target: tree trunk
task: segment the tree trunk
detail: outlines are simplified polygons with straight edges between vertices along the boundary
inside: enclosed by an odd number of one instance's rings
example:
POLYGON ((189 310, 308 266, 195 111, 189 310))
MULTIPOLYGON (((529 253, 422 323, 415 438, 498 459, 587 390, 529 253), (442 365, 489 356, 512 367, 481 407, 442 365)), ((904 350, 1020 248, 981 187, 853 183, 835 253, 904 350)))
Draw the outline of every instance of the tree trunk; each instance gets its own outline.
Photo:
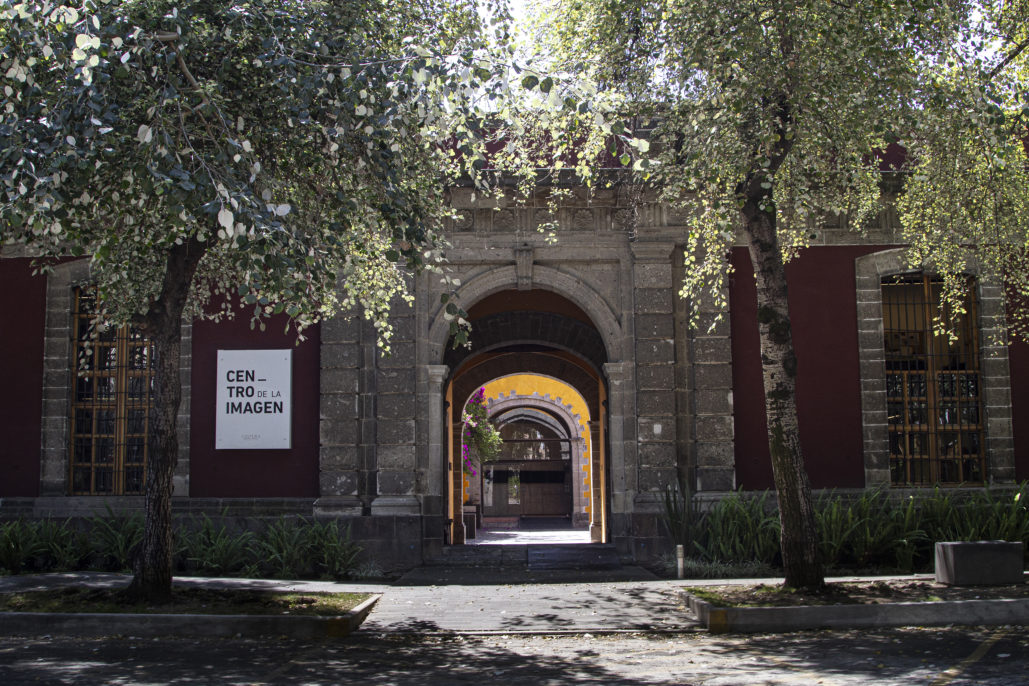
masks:
POLYGON ((145 518, 143 538, 134 562, 134 577, 128 589, 129 596, 151 603, 163 603, 171 600, 173 559, 171 501, 173 490, 173 477, 178 455, 177 416, 181 401, 180 356, 181 350, 181 320, 191 283, 197 267, 206 249, 194 239, 169 249, 162 291, 141 323, 141 328, 154 347, 154 384, 145 490, 145 518))
POLYGON ((142 542, 134 562, 135 575, 129 590, 129 594, 153 604, 171 601, 172 574, 172 528, 171 501, 173 490, 173 476, 178 454, 177 415, 181 400, 180 365, 181 340, 179 323, 175 323, 171 331, 153 332, 150 337, 154 352, 154 403, 150 421, 150 439, 145 488, 145 524, 142 542))
POLYGON ((774 211, 759 210, 760 203, 772 208, 771 190, 762 190, 759 198, 749 197, 741 211, 756 280, 760 346, 770 451, 781 524, 781 545, 786 587, 816 589, 824 586, 824 573, 820 558, 811 491, 801 451, 795 389, 797 362, 791 332, 785 270, 777 238, 774 211))

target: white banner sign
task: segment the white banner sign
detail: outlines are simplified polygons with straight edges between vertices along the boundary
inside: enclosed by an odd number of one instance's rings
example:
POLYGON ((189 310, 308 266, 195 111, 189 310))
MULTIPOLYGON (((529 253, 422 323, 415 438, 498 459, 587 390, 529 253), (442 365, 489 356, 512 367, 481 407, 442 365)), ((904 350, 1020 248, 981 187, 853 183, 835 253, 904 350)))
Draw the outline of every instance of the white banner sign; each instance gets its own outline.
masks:
POLYGON ((216 449, 289 449, 291 445, 291 394, 292 350, 218 350, 217 366, 216 419, 216 449))

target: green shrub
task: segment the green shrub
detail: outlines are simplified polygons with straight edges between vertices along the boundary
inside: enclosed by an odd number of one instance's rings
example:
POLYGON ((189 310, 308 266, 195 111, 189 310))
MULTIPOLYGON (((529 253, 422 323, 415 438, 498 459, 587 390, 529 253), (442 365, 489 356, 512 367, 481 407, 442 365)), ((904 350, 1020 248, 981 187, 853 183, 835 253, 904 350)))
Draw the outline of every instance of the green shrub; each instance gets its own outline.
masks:
MULTIPOLYGON (((989 489, 968 493, 937 489, 899 499, 886 490, 865 491, 856 497, 841 496, 835 493, 824 493, 814 505, 822 559, 829 569, 866 570, 897 569, 910 572, 932 568, 934 542, 950 540, 1022 540, 1029 556, 1029 484, 1024 483, 1016 491, 998 495, 989 489)), ((708 512, 699 513, 694 497, 680 487, 665 491, 663 520, 673 541, 683 545, 686 555, 707 563, 734 563, 756 560, 770 566, 779 561, 779 527, 777 511, 767 503, 769 493, 749 494, 735 493, 714 504, 708 512)))
POLYGON ((282 516, 258 536, 255 548, 259 556, 261 569, 278 578, 299 578, 313 574, 314 563, 311 550, 308 521, 302 517, 295 518, 282 516))
POLYGON ((701 517, 696 501, 691 492, 687 483, 680 480, 675 486, 667 487, 663 494, 663 521, 674 544, 683 545, 686 556, 693 555, 696 551, 695 542, 701 517))
POLYGON ((142 540, 144 529, 143 513, 137 511, 129 515, 115 514, 108 504, 106 516, 98 515, 90 518, 90 536, 95 557, 101 569, 120 572, 132 570, 134 549, 142 540))
POLYGON ((60 521, 48 519, 38 521, 36 531, 40 546, 36 566, 40 572, 61 572, 81 569, 90 554, 90 545, 88 537, 74 527, 70 519, 60 521))
POLYGON ((198 526, 192 529, 184 527, 179 530, 182 554, 188 562, 191 569, 203 574, 226 576, 236 576, 251 568, 254 562, 254 554, 253 549, 256 539, 253 533, 245 530, 238 533, 231 532, 224 524, 217 527, 207 514, 202 514, 198 526))
POLYGON ((321 577, 336 580, 348 578, 356 572, 358 559, 362 551, 361 546, 351 540, 351 534, 349 524, 341 533, 337 520, 331 520, 322 523, 316 522, 311 523, 308 532, 310 548, 316 570, 321 577))
POLYGON ((20 520, 0 523, 0 571, 10 574, 19 574, 27 567, 31 565, 36 555, 42 551, 42 545, 38 537, 38 525, 34 522, 27 522, 20 520))
POLYGON ((738 492, 732 494, 714 504, 710 511, 704 513, 698 525, 699 533, 695 541, 695 546, 702 558, 710 561, 733 562, 756 561, 775 565, 780 556, 780 527, 777 511, 768 507, 769 491, 751 496, 745 496, 738 492))

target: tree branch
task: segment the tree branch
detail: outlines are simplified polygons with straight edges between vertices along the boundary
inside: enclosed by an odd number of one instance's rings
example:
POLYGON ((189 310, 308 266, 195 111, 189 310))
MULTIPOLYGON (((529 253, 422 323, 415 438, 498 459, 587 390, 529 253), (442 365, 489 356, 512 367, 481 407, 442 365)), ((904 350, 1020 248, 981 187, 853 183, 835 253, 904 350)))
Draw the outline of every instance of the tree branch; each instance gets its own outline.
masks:
POLYGON ((991 80, 1001 72, 1014 59, 1029 46, 1029 38, 1022 41, 998 64, 987 74, 987 80, 991 80))

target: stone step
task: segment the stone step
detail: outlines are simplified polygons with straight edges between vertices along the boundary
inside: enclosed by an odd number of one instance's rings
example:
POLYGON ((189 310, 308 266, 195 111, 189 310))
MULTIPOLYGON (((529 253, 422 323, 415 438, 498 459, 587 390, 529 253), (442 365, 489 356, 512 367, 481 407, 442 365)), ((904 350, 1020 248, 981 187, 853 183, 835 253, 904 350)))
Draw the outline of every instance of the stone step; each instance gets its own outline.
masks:
POLYGON ((508 568, 519 567, 535 570, 580 569, 616 569, 622 565, 616 549, 612 544, 516 544, 512 545, 469 545, 444 547, 440 558, 425 561, 427 566, 508 568))
POLYGON ((610 544, 585 544, 581 545, 537 545, 529 546, 527 553, 527 565, 530 570, 569 569, 615 569, 621 567, 621 561, 615 547, 610 544))

